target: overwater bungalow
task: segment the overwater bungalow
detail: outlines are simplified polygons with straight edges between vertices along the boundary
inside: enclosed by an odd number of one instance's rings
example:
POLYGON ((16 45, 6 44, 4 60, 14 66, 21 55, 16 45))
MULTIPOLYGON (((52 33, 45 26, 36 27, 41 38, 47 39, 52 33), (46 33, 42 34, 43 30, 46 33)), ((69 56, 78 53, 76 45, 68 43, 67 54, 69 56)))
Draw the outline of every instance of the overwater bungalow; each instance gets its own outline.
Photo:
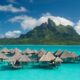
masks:
POLYGON ((32 53, 30 57, 30 58, 32 61, 33 62, 38 62, 39 58, 38 59, 38 54, 34 53, 32 53))
POLYGON ((18 69, 24 67, 27 63, 27 66, 32 67, 36 67, 49 68, 53 68, 51 67, 56 66, 61 63, 68 63, 79 62, 80 60, 80 56, 78 56, 74 53, 73 52, 65 51, 61 52, 63 51, 59 49, 60 50, 58 50, 53 54, 52 52, 48 52, 46 53, 44 49, 42 49, 39 51, 35 50, 31 50, 27 48, 26 50, 22 52, 18 49, 16 48, 12 50, 7 50, 9 49, 5 48, 1 50, 0 55, 0 60, 3 61, 7 62, 9 67, 11 68, 18 69), (7 54, 14 54, 11 56, 7 56, 7 54))
POLYGON ((63 61, 61 58, 57 57, 56 57, 54 61, 56 62, 54 63, 62 63, 63 61))
POLYGON ((5 48, 3 48, 0 52, 6 54, 7 54, 11 51, 9 49, 5 48))
POLYGON ((47 52, 49 53, 43 55, 40 59, 39 61, 39 65, 42 67, 50 67, 54 65, 54 61, 55 57, 51 52, 47 52))
POLYGON ((17 53, 12 57, 15 58, 17 60, 23 55, 21 53, 17 53))
POLYGON ((31 65, 32 67, 32 60, 26 55, 22 55, 19 60, 20 63, 22 67, 28 66, 31 65))
POLYGON ((41 51, 38 52, 38 57, 41 58, 45 53, 46 55, 46 52, 43 48, 39 50, 41 51))
POLYGON ((31 62, 31 59, 26 55, 22 55, 19 60, 19 62, 28 62, 26 63, 31 62))
POLYGON ((26 49, 21 53, 28 55, 29 56, 32 56, 30 55, 34 52, 28 48, 26 49))
POLYGON ((8 57, 6 56, 4 55, 6 54, 0 53, 0 61, 6 60, 8 57))
POLYGON ((60 57, 62 53, 62 50, 60 49, 58 50, 53 54, 57 57, 60 57))
POLYGON ((9 67, 13 69, 18 69, 22 68, 22 67, 21 63, 17 60, 13 63, 13 62, 9 64, 9 67))
POLYGON ((24 55, 20 53, 16 53, 13 57, 9 57, 7 60, 7 62, 8 62, 10 67, 15 68, 20 68, 24 66, 24 64, 31 62, 31 59, 26 55, 24 55), (17 63, 18 63, 18 64, 17 65, 17 63))
POLYGON ((38 51, 36 50, 31 50, 28 48, 22 53, 30 57, 33 62, 36 62, 38 58, 38 51))
POLYGON ((14 63, 18 60, 19 60, 22 55, 19 53, 16 54, 12 57, 8 57, 6 61, 7 62, 10 64, 14 63))
POLYGON ((22 51, 17 48, 13 49, 9 52, 14 53, 22 53, 20 52, 22 51))
POLYGON ((33 50, 33 53, 38 54, 38 51, 37 50, 33 50))
POLYGON ((60 57, 63 61, 64 62, 70 63, 68 62, 72 63, 70 62, 75 62, 75 58, 78 56, 76 54, 68 51, 64 51, 60 57))
POLYGON ((5 61, 8 62, 8 66, 12 68, 21 68, 22 65, 21 64, 19 60, 21 58, 22 54, 18 53, 17 53, 12 57, 10 57, 5 61))

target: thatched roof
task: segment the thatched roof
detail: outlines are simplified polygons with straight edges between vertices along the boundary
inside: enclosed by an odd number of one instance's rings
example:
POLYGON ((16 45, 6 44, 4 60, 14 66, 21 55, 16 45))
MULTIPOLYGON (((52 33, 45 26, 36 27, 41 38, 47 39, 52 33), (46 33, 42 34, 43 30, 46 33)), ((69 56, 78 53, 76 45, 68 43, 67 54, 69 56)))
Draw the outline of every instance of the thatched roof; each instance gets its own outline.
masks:
POLYGON ((1 53, 0 54, 0 59, 7 59, 8 57, 1 53))
POLYGON ((16 62, 16 59, 14 57, 10 57, 5 61, 10 62, 16 62))
POLYGON ((13 56, 15 59, 19 59, 22 55, 21 53, 18 53, 13 56))
POLYGON ((74 58, 78 56, 75 52, 71 52, 71 53, 74 58))
POLYGON ((41 49, 38 53, 39 58, 40 57, 44 55, 46 53, 44 49, 41 49))
POLYGON ((9 62, 16 62, 14 61, 19 60, 22 55, 23 54, 18 53, 16 54, 12 57, 10 57, 6 60, 9 62))
POLYGON ((43 48, 38 51, 40 52, 46 53, 46 52, 43 48))
POLYGON ((56 56, 55 62, 63 62, 63 60, 61 58, 57 57, 56 56))
POLYGON ((12 50, 11 49, 11 53, 20 53, 22 51, 17 48, 16 48, 12 50))
POLYGON ((40 59, 39 61, 50 61, 55 59, 55 57, 51 52, 47 52, 49 53, 43 55, 40 59))
POLYGON ((68 52, 69 51, 64 51, 60 57, 60 58, 64 59, 65 58, 74 58, 78 56, 74 53, 68 52))
POLYGON ((22 55, 19 60, 21 62, 30 62, 31 61, 29 57, 25 55, 22 55))
POLYGON ((25 54, 30 54, 34 52, 28 48, 22 52, 25 54))
POLYGON ((6 53, 6 54, 10 51, 6 48, 3 48, 0 52, 2 53, 6 53))
POLYGON ((19 53, 16 54, 12 57, 10 57, 6 60, 9 62, 15 62, 17 60, 21 62, 30 62, 31 61, 29 57, 25 55, 23 55, 19 53))
POLYGON ((54 53, 56 57, 57 56, 60 56, 62 54, 62 50, 60 49, 58 50, 54 53))
POLYGON ((33 50, 33 53, 38 54, 38 51, 37 50, 33 50))

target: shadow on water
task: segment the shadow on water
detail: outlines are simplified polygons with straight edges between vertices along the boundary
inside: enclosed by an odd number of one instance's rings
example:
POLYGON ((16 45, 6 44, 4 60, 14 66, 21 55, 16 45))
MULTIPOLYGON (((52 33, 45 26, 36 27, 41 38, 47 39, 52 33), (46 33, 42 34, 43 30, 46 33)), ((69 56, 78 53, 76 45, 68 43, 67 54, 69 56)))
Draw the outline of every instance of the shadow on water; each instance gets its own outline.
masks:
POLYGON ((57 66, 49 67, 44 67, 38 66, 34 66, 29 69, 38 69, 47 70, 58 69, 58 67, 57 66))
POLYGON ((27 66, 17 69, 12 68, 8 66, 1 66, 0 69, 0 71, 7 71, 11 70, 9 71, 20 70, 24 70, 29 69, 27 70, 31 69, 40 70, 38 69, 45 70, 51 70, 55 69, 53 70, 60 68, 58 67, 46 67, 34 66, 27 66))
MULTIPOLYGON (((15 68, 12 68, 8 66, 2 66, 0 67, 0 71, 14 71, 14 70, 20 70, 20 69, 15 69, 15 68)), ((22 68, 21 69, 22 69, 22 68)))
POLYGON ((54 68, 54 70, 59 68, 60 65, 56 66, 55 65, 53 66, 43 66, 45 67, 38 65, 26 64, 25 65, 23 64, 21 68, 15 68, 17 69, 13 68, 6 63, 2 63, 4 62, 0 63, 1 67, 0 65, 0 71, 7 71, 11 70, 9 71, 18 70, 28 70, 26 69, 30 70, 28 69, 40 70, 38 69, 45 70, 53 70, 54 68))

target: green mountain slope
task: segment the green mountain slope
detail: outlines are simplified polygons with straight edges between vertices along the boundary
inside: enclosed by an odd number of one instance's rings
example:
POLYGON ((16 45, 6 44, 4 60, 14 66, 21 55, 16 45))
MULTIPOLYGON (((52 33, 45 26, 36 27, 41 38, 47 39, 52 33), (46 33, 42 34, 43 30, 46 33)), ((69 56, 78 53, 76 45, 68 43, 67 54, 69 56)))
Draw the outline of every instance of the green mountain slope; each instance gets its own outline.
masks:
POLYGON ((80 40, 80 37, 73 28, 72 26, 65 26, 61 25, 57 26, 56 25, 51 19, 48 19, 48 23, 43 23, 42 25, 38 26, 31 31, 26 34, 20 36, 20 38, 26 38, 30 40, 31 42, 32 44, 32 42, 35 43, 44 43, 49 44, 49 43, 51 44, 56 43, 57 40, 57 43, 62 43, 64 41, 65 42, 69 42, 67 41, 72 42, 70 41, 75 42, 80 40))
POLYGON ((47 23, 40 24, 42 25, 36 27, 32 30, 25 34, 22 34, 19 38, 15 39, 4 39, 0 40, 0 44, 56 44, 54 45, 59 44, 57 45, 62 44, 62 45, 69 44, 80 44, 80 37, 74 29, 73 27, 68 25, 69 26, 64 26, 62 25, 56 26, 56 24, 50 19, 49 18, 47 23))

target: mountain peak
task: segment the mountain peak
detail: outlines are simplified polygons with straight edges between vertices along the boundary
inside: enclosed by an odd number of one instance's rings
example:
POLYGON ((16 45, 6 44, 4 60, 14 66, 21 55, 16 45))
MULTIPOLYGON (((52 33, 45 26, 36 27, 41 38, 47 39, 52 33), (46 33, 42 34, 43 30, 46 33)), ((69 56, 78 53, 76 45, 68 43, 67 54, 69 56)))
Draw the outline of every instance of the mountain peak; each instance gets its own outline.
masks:
POLYGON ((56 22, 52 22, 54 21, 49 18, 48 21, 48 23, 44 23, 39 26, 35 27, 32 31, 29 32, 24 35, 21 36, 21 38, 29 38, 29 39, 34 41, 35 40, 33 39, 42 41, 46 40, 44 41, 49 40, 66 40, 66 39, 70 40, 74 40, 80 36, 76 33, 76 32, 72 26, 67 27, 69 26, 60 25, 58 26, 54 23, 56 22))
POLYGON ((48 25, 49 25, 51 26, 56 25, 54 21, 52 19, 48 18, 48 25))

